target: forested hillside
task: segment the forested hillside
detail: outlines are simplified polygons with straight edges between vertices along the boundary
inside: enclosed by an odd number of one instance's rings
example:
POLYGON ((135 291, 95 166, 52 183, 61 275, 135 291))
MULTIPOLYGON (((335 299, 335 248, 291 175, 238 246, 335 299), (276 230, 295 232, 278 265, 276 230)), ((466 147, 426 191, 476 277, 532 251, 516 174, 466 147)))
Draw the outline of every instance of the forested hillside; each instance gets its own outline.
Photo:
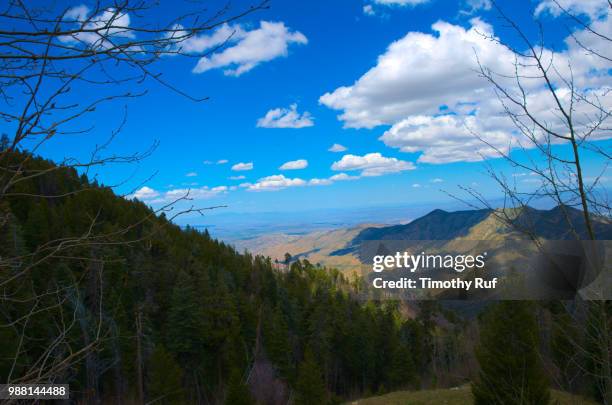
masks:
MULTIPOLYGON (((157 216, 143 203, 118 197, 110 189, 91 182, 71 169, 59 169, 17 184, 8 198, 0 202, 2 217, 0 240, 2 295, 0 341, 0 374, 3 382, 68 382, 75 397, 92 403, 100 399, 117 403, 128 398, 146 402, 161 399, 160 403, 202 402, 207 403, 249 403, 253 398, 268 402, 284 402, 290 397, 298 403, 315 403, 416 385, 431 361, 432 322, 402 317, 398 307, 352 300, 353 285, 336 271, 314 266, 306 261, 297 261, 288 268, 276 268, 269 259, 240 253, 204 232, 176 227, 162 215, 157 216)), ((31 157, 21 175, 57 168, 49 161, 31 157)), ((19 153, 9 157, 20 163, 26 155, 19 153)))

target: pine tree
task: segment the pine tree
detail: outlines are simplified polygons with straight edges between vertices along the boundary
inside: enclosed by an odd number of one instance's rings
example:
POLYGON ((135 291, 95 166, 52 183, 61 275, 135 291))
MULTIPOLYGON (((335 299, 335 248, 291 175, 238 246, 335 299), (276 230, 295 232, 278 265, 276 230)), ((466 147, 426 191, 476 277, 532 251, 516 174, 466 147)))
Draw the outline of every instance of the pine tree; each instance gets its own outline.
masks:
POLYGON ((225 401, 226 405, 251 405, 255 403, 252 397, 248 387, 242 380, 238 372, 237 371, 233 371, 229 381, 229 384, 227 394, 225 401))
POLYGON ((326 403, 326 387, 322 377, 322 373, 320 367, 317 363, 314 355, 311 349, 307 347, 303 360, 298 369, 298 378, 296 384, 296 405, 320 405, 326 403))
POLYGON ((171 355, 166 351, 162 345, 157 345, 149 360, 149 378, 148 385, 149 399, 152 401, 157 401, 156 403, 168 405, 181 404, 185 403, 185 397, 182 382, 183 371, 171 355))
POLYGON ((167 346, 177 357, 183 365, 193 365, 198 363, 203 345, 202 333, 203 329, 202 320, 197 303, 198 299, 192 278, 183 271, 179 272, 176 284, 173 288, 168 316, 167 335, 167 346))
POLYGON ((286 321, 281 309, 277 306, 273 311, 267 310, 265 320, 264 341, 266 352, 278 371, 279 375, 285 378, 290 377, 290 371, 291 351, 289 339, 288 328, 286 321))
POLYGON ((550 395, 548 382, 538 352, 538 329, 532 304, 521 301, 504 301, 496 304, 483 315, 480 337, 480 343, 476 353, 481 369, 478 381, 472 385, 472 390, 475 400, 475 405, 502 404, 506 405, 521 404, 546 404, 550 402, 550 395))
POLYGON ((415 382, 416 380, 416 372, 413 358, 410 350, 405 344, 401 343, 395 348, 389 367, 388 374, 389 383, 391 387, 402 387, 415 382))

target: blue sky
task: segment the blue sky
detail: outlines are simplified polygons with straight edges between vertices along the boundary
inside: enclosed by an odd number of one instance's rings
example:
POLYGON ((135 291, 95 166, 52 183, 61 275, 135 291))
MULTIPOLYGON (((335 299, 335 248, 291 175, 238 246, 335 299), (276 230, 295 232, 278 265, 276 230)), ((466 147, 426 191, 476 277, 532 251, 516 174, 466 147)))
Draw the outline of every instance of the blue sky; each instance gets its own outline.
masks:
MULTIPOLYGON (((160 143, 153 155, 136 165, 108 167, 99 170, 99 179, 106 184, 122 184, 116 189, 124 194, 137 189, 134 195, 156 207, 189 189, 198 206, 226 204, 229 212, 297 211, 320 208, 338 208, 431 203, 432 207, 450 201, 446 192, 461 194, 456 185, 471 185, 492 198, 500 195, 492 181, 487 177, 480 153, 495 167, 515 174, 524 187, 533 187, 520 169, 511 169, 469 134, 468 128, 503 148, 513 138, 512 126, 500 119, 500 106, 475 71, 475 55, 502 71, 507 58, 500 46, 480 36, 489 33, 513 45, 522 46, 502 23, 488 1, 396 0, 348 1, 271 1, 271 7, 197 39, 212 42, 226 30, 235 34, 226 46, 204 60, 168 56, 155 68, 169 82, 193 95, 211 97, 208 101, 196 103, 151 82, 147 95, 127 102, 128 121, 111 147, 116 154, 142 150, 158 139, 160 143)), ((559 14, 548 1, 524 1, 520 7, 514 2, 498 2, 504 11, 521 24, 533 39, 537 33, 533 21, 536 15, 544 24, 547 48, 555 50, 561 60, 574 54, 565 42, 569 32, 580 28, 559 14)), ((87 153, 93 140, 100 142, 120 123, 123 101, 103 106, 89 118, 96 129, 86 137, 71 137, 48 145, 42 153, 55 159, 87 153)), ((609 68, 592 68, 590 60, 578 60, 575 69, 583 89, 596 91, 610 85, 609 68)), ((607 18, 593 1, 563 1, 588 21, 605 25, 607 18)), ((595 155, 586 155, 587 174, 594 176, 602 165, 595 155)), ((538 100, 540 88, 533 86, 535 108, 551 120, 546 102, 538 100)), ((168 2, 152 18, 164 18, 167 13, 182 13, 168 2)), ((232 2, 233 11, 249 5, 245 2, 232 2)), ((609 141, 603 140, 598 143, 610 147, 609 141)))

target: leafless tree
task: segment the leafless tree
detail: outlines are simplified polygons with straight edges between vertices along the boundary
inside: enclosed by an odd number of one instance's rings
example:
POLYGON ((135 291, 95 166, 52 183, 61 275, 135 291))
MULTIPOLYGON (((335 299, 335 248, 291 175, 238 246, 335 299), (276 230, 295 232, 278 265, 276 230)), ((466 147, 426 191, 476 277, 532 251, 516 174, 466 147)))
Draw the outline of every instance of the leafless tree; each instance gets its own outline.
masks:
MULTIPOLYGON (((158 67, 160 62, 184 58, 199 58, 210 54, 225 46, 226 41, 204 50, 194 50, 189 43, 251 13, 268 7, 267 0, 258 0, 244 9, 231 9, 228 3, 211 11, 199 2, 185 2, 185 12, 176 16, 162 10, 161 2, 145 0, 99 0, 90 6, 62 6, 54 2, 40 2, 36 5, 20 0, 9 0, 0 8, 0 115, 4 132, 0 146, 0 229, 4 234, 0 238, 3 243, 9 241, 14 219, 6 202, 13 198, 27 198, 52 201, 94 188, 91 181, 66 193, 32 191, 22 185, 66 170, 92 176, 96 168, 111 164, 127 164, 137 162, 149 156, 158 145, 155 140, 145 150, 123 155, 110 152, 111 143, 120 133, 127 119, 127 109, 118 107, 117 126, 101 144, 92 145, 87 158, 68 157, 44 169, 31 168, 32 159, 48 144, 69 137, 90 135, 97 130, 90 125, 97 109, 106 104, 115 105, 145 95, 150 85, 160 86, 194 102, 206 101, 206 97, 185 91, 164 78, 158 67)), ((160 214, 169 214, 169 220, 187 212, 202 212, 216 207, 176 209, 177 203, 189 200, 188 194, 167 204, 143 218, 135 218, 133 225, 114 231, 100 231, 98 215, 90 218, 86 232, 73 237, 55 238, 26 253, 0 254, 0 339, 4 330, 19 338, 14 347, 12 366, 4 382, 53 382, 77 361, 95 362, 95 349, 101 342, 113 338, 113 329, 106 320, 103 298, 105 260, 95 254, 102 247, 139 243, 149 236, 128 237, 133 230, 160 214), (85 264, 84 278, 66 283, 51 280, 44 292, 27 282, 27 274, 54 259, 69 260, 85 264), (52 313, 56 324, 49 326, 52 344, 42 347, 35 359, 23 351, 24 344, 37 338, 31 331, 31 323, 43 313, 52 313), (72 336, 80 330, 84 338, 80 347, 73 346, 72 336), (84 283, 90 296, 86 308, 81 293, 84 283), (18 365, 25 371, 17 375, 14 371, 18 365)), ((88 375, 88 385, 95 385, 95 375, 88 375)))
MULTIPOLYGON (((612 217, 611 202, 602 181, 609 166, 612 153, 597 141, 610 137, 612 108, 609 83, 595 87, 582 83, 576 76, 571 53, 554 52, 546 47, 543 26, 538 23, 539 39, 535 41, 528 36, 524 28, 506 14, 502 8, 494 4, 500 19, 511 32, 519 45, 512 45, 486 33, 481 35, 509 50, 514 62, 505 72, 497 72, 478 61, 478 73, 491 85, 506 117, 511 123, 517 135, 512 144, 505 148, 494 145, 479 134, 474 134, 513 168, 531 180, 535 187, 527 187, 517 179, 516 173, 510 175, 487 164, 487 172, 505 196, 502 208, 498 209, 478 190, 468 187, 461 187, 477 200, 476 206, 489 208, 501 223, 528 236, 540 247, 542 240, 530 215, 530 206, 537 201, 552 201, 558 206, 565 222, 568 235, 558 235, 559 239, 571 238, 579 240, 593 241, 597 239, 597 224, 603 222, 608 223, 612 217), (599 172, 590 176, 585 173, 584 159, 587 154, 596 157, 601 166, 599 172), (546 109, 541 108, 542 103, 550 107, 546 109)), ((609 301, 598 300, 582 303, 564 303, 575 324, 585 327, 579 337, 567 335, 573 351, 567 357, 580 356, 583 360, 581 370, 589 379, 597 382, 599 391, 606 404, 612 404, 612 320, 609 301)), ((593 22, 587 22, 555 0, 560 11, 575 27, 567 31, 575 49, 599 69, 610 70, 612 39, 593 22)), ((608 14, 612 13, 612 3, 602 0, 602 7, 608 14)))

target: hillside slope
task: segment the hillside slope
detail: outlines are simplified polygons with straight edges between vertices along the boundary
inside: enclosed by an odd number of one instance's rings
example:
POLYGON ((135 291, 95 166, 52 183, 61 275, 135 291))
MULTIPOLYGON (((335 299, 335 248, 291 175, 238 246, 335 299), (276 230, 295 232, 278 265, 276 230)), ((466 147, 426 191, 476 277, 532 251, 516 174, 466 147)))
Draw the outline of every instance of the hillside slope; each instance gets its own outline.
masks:
POLYGON ((23 178, 0 203, 0 357, 0 377, 9 382, 34 383, 62 382, 70 385, 72 401, 83 403, 143 403, 165 397, 169 403, 221 403, 232 393, 244 399, 250 393, 258 403, 286 403, 291 392, 306 396, 313 392, 346 397, 354 392, 377 391, 379 386, 396 387, 424 372, 426 364, 416 364, 408 344, 417 352, 428 352, 423 338, 406 340, 405 329, 425 337, 423 326, 415 321, 396 322, 400 317, 397 309, 389 310, 377 304, 368 305, 353 298, 353 287, 339 272, 298 260, 279 272, 269 258, 243 253, 192 228, 183 229, 138 200, 125 199, 74 170, 22 152, 5 154, 2 163, 23 178), (302 368, 336 376, 333 383, 321 380, 309 385, 309 373, 298 373, 302 368), (363 352, 374 354, 381 345, 388 349, 375 356, 364 356, 363 352), (143 392, 137 392, 138 381, 144 382, 143 392), (416 365, 408 370, 402 364, 416 365), (245 371, 250 373, 247 387, 245 371))

